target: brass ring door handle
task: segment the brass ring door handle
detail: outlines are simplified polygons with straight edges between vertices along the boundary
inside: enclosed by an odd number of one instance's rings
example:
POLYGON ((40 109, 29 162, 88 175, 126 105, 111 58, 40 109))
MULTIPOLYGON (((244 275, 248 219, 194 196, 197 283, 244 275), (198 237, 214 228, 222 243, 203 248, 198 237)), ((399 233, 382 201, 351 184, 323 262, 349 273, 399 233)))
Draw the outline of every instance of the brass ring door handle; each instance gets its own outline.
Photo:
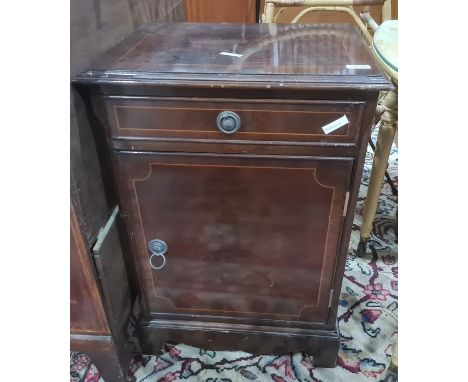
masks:
POLYGON ((149 262, 151 267, 155 270, 159 270, 163 268, 165 266, 166 262, 166 258, 165 256, 161 254, 157 254, 153 253, 150 257, 149 262), (157 266, 153 264, 153 258, 156 257, 162 257, 162 261, 161 265, 157 266))
POLYGON ((164 267, 166 263, 166 259, 165 255, 167 252, 168 248, 167 244, 163 241, 159 239, 153 239, 155 240, 151 240, 148 244, 148 248, 151 253, 151 255, 149 261, 150 266, 155 270, 159 270, 163 268, 164 267), (155 258, 156 257, 162 257, 162 261, 161 265, 157 266, 153 264, 153 258, 155 258))
POLYGON ((222 111, 218 116, 216 121, 218 129, 222 132, 226 134, 232 134, 236 132, 240 129, 241 125, 241 120, 238 114, 234 112, 230 111, 222 111))

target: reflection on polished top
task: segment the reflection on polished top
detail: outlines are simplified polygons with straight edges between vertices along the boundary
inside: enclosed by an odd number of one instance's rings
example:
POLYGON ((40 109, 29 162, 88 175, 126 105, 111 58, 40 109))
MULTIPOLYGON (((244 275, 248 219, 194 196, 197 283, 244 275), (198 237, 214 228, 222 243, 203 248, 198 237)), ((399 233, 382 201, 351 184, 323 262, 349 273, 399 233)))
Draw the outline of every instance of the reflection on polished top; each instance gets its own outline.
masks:
POLYGON ((150 80, 172 79, 201 80, 246 82, 259 81, 280 81, 285 83, 345 83, 384 89, 389 86, 382 72, 369 53, 368 49, 358 31, 348 24, 234 24, 163 23, 146 25, 114 48, 79 76, 80 80, 96 80, 107 82, 114 80, 150 80))

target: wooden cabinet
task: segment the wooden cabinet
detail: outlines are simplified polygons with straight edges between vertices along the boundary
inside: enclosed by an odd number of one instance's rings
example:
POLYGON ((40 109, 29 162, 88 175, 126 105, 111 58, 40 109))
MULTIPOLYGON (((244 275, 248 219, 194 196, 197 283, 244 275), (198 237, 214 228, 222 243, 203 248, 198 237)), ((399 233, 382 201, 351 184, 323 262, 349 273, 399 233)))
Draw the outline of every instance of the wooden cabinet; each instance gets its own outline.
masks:
POLYGON ((182 342, 199 347, 265 353, 307 351, 313 355, 316 366, 335 366, 340 337, 336 323, 337 306, 363 162, 378 92, 391 87, 369 54, 357 31, 348 25, 299 25, 157 24, 147 26, 124 41, 76 78, 75 82, 86 103, 103 154, 102 167, 115 178, 107 187, 117 191, 121 213, 127 228, 125 237, 131 248, 130 257, 135 268, 142 311, 138 321, 139 337, 145 352, 160 352, 166 342, 182 342))

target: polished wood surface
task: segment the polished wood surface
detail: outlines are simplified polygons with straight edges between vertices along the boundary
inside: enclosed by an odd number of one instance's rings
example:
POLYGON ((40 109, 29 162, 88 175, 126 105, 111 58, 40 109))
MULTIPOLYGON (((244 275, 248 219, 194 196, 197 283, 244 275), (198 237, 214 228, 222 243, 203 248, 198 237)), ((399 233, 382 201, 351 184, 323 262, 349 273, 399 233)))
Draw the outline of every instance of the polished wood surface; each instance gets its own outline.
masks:
POLYGON ((178 341, 210 349, 243 350, 255 353, 275 353, 306 350, 313 355, 317 366, 335 366, 340 337, 336 323, 339 294, 367 141, 379 91, 392 87, 373 60, 355 29, 349 26, 313 26, 198 24, 149 24, 130 36, 76 77, 74 81, 88 107, 88 114, 95 131, 103 136, 102 165, 106 172, 114 174, 115 181, 107 183, 108 189, 117 191, 140 295, 142 311, 138 321, 138 333, 144 352, 160 352, 166 341, 178 341), (236 111, 242 122, 240 130, 230 135, 218 132, 215 119, 221 111, 236 111), (169 246, 164 267, 158 270, 151 268, 148 242, 153 239, 164 240, 169 246), (323 134, 322 126, 344 115, 348 117, 350 123, 329 134, 323 134), (245 53, 235 65, 233 56, 218 55, 223 51, 245 53), (350 65, 369 65, 362 69, 345 68, 350 65))
POLYGON ((369 54, 368 49, 353 26, 345 24, 340 25, 326 24, 315 25, 283 24, 217 24, 173 23, 147 25, 140 29, 80 74, 80 80, 99 84, 128 82, 161 84, 161 80, 182 84, 184 79, 192 86, 202 86, 201 80, 207 81, 227 87, 255 86, 259 83, 270 88, 311 87, 333 88, 372 87, 379 90, 391 88, 378 66, 369 54))
POLYGON ((221 1, 217 0, 184 0, 184 8, 187 21, 192 22, 225 23, 256 23, 256 4, 257 0, 225 0, 221 1))

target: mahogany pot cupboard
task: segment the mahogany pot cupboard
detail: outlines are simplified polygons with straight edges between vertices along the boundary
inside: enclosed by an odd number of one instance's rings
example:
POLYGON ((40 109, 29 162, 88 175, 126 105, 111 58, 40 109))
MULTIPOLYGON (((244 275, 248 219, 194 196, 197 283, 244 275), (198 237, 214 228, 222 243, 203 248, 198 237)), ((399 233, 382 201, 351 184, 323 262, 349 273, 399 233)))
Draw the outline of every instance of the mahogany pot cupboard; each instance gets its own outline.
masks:
POLYGON ((299 25, 162 23, 146 25, 127 38, 73 79, 87 106, 88 116, 97 138, 103 172, 110 175, 107 188, 119 201, 120 214, 126 228, 124 236, 138 286, 141 310, 138 320, 138 334, 144 353, 160 353, 166 342, 183 343, 208 349, 239 350, 257 354, 272 354, 306 351, 312 355, 316 366, 332 367, 336 364, 339 336, 336 319, 338 302, 366 147, 379 91, 391 89, 391 85, 371 57, 358 32, 348 24, 299 25))

